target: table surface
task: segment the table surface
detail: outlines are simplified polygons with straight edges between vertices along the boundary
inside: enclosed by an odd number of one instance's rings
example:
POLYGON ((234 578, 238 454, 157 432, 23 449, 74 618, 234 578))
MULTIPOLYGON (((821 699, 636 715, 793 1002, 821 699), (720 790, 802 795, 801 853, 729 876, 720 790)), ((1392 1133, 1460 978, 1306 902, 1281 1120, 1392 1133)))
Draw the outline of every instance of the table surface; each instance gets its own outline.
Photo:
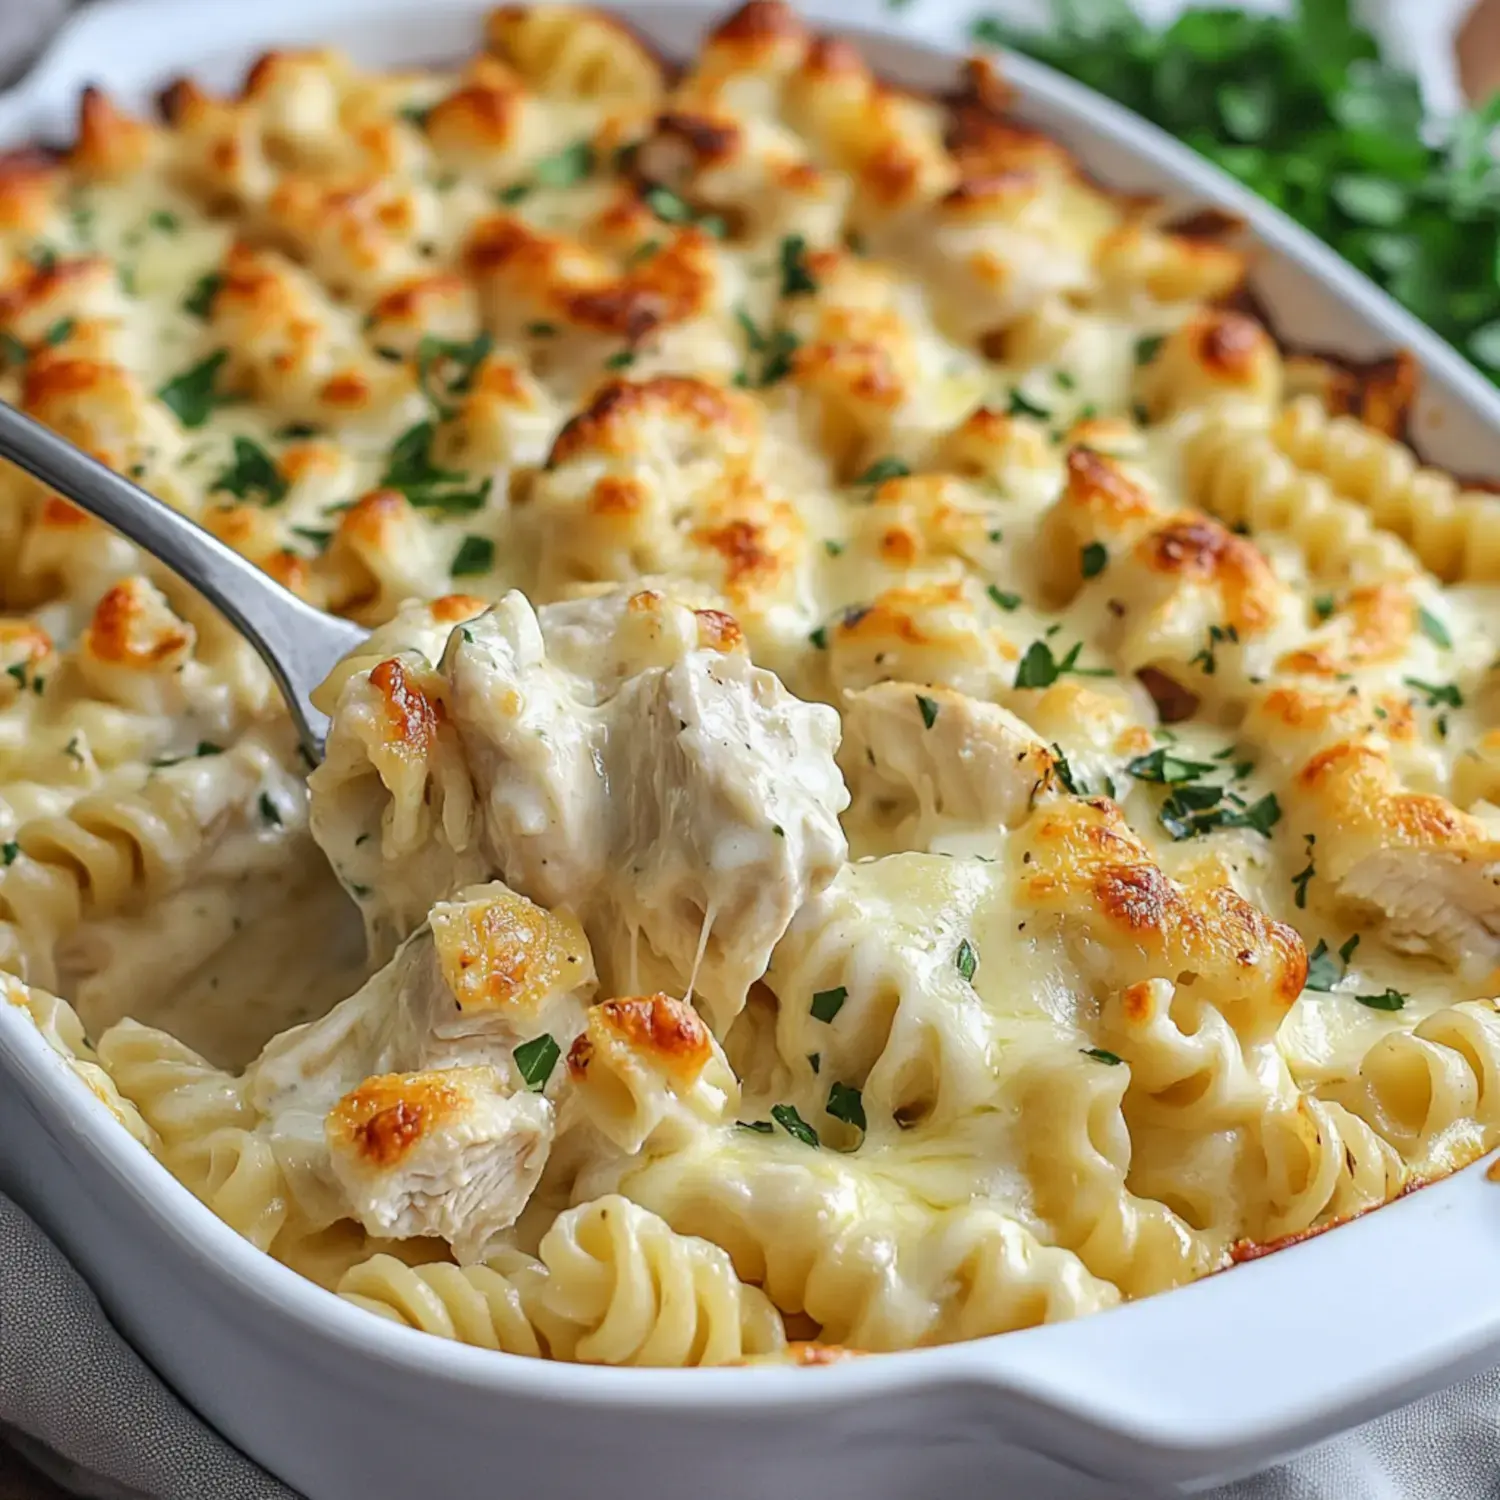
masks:
POLYGON ((5 1444, 0 1443, 0 1500, 65 1500, 65 1493, 41 1475, 5 1444))

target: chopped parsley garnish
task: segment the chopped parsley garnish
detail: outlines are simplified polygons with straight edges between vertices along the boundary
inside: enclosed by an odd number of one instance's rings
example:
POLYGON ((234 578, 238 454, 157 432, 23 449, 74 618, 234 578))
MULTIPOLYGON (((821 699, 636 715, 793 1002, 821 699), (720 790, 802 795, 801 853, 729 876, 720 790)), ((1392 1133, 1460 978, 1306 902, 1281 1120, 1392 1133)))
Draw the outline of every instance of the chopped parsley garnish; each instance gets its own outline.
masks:
POLYGON ((1453 644, 1452 638, 1444 623, 1424 608, 1419 607, 1417 611, 1417 620, 1422 633, 1441 649, 1451 649, 1453 644))
POLYGON ((1500 328, 1496 319, 1494 249, 1500 214, 1490 143, 1500 108, 1493 99, 1452 113, 1439 132, 1429 132, 1421 87, 1410 71, 1389 61, 1360 19, 1370 8, 1338 0, 1307 0, 1266 15, 1258 5, 1208 11, 1172 8, 1175 21, 1163 27, 1126 4, 1073 2, 1046 8, 1053 24, 1040 28, 1016 26, 992 14, 974 23, 975 40, 1015 46, 1138 111, 1320 235, 1456 348, 1464 349, 1493 379, 1500 375, 1500 328))
POLYGON ((1325 992, 1331 991, 1342 978, 1342 973, 1325 941, 1320 938, 1314 949, 1309 955, 1305 988, 1325 992))
POLYGON ((180 764, 189 759, 215 756, 223 753, 222 747, 210 741, 200 741, 191 756, 187 755, 165 756, 151 760, 151 765, 156 768, 166 768, 180 764))
POLYGON ((1247 827, 1267 837, 1282 815, 1275 793, 1269 793, 1253 805, 1233 805, 1240 799, 1226 800, 1225 788, 1215 785, 1199 783, 1177 786, 1159 810, 1159 820, 1176 841, 1192 838, 1214 830, 1247 827))
POLYGON ((604 363, 607 369, 615 370, 628 368, 633 365, 637 357, 635 351, 627 349, 617 352, 606 359, 604 363))
POLYGON ((268 793, 262 791, 258 800, 258 808, 261 821, 267 826, 278 827, 283 826, 283 819, 278 809, 268 793))
POLYGON ((1138 338, 1134 347, 1134 360, 1137 366, 1142 366, 1151 362, 1155 359, 1165 341, 1165 337, 1161 335, 1151 335, 1138 338))
POLYGON ((1075 643, 1060 660, 1055 658, 1046 639, 1037 639, 1030 644, 1019 665, 1015 681, 1016 688, 1047 688, 1063 675, 1070 673, 1081 676, 1110 677, 1115 674, 1108 668, 1083 668, 1076 664, 1082 649, 1082 642, 1075 643))
POLYGON ((1068 792, 1076 796, 1086 795, 1073 773, 1065 754, 1058 744, 1053 744, 1052 749, 1054 758, 1053 771, 1059 781, 1068 792))
POLYGON ((816 1075, 820 1073, 821 1059, 821 1054, 817 1052, 807 1053, 807 1060, 812 1071, 816 1075))
POLYGON ((890 479, 910 476, 911 470, 907 464, 895 456, 887 455, 871 463, 854 481, 855 485, 875 487, 890 479))
POLYGON ((1208 644, 1190 660, 1189 665, 1199 666, 1204 674, 1210 676, 1215 674, 1217 668, 1216 647, 1226 640, 1232 643, 1237 643, 1239 639, 1237 630, 1234 626, 1223 627, 1216 625, 1209 625, 1208 644))
POLYGON ((1330 594, 1322 594, 1314 598, 1313 606, 1316 617, 1321 622, 1326 622, 1333 614, 1336 606, 1334 596, 1330 594))
POLYGON ((85 764, 85 756, 80 736, 74 735, 69 739, 64 748, 65 755, 77 765, 85 764))
POLYGON ((410 103, 399 107, 398 115, 419 130, 424 130, 432 108, 410 103))
POLYGON ((935 725, 940 707, 936 700, 922 694, 917 694, 916 699, 925 727, 930 730, 935 725))
POLYGON ((19 688, 24 689, 26 683, 27 663, 12 663, 5 668, 6 675, 10 676, 15 682, 19 688))
POLYGON ((751 357, 733 379, 738 386, 754 389, 764 388, 776 383, 790 373, 792 358, 801 342, 789 329, 776 328, 767 333, 762 332, 743 309, 738 309, 735 316, 746 336, 747 346, 751 357))
POLYGON ((1282 815, 1279 803, 1274 793, 1268 793, 1256 802, 1242 809, 1230 809, 1225 812, 1220 826, 1227 828, 1246 827, 1269 838, 1271 831, 1282 815))
POLYGON ((1081 1049, 1082 1054, 1102 1063, 1113 1066, 1122 1064, 1123 1060, 1119 1055, 1105 1049, 1096 1047, 1081 1049))
POLYGON ((842 541, 834 539, 824 539, 823 546, 826 554, 831 557, 839 557, 845 550, 846 544, 842 541))
POLYGON ((1320 939, 1309 957, 1306 988, 1324 992, 1330 991, 1340 982, 1347 972, 1349 963, 1360 942, 1359 934, 1354 934, 1337 950, 1341 966, 1336 966, 1326 943, 1320 939))
POLYGON ((784 237, 780 242, 779 263, 781 278, 781 296, 786 297, 814 293, 818 290, 818 284, 806 265, 806 241, 802 235, 795 234, 784 237))
POLYGON ((9 867, 19 856, 21 851, 18 843, 14 841, 6 841, 0 848, 0 864, 9 867))
POLYGON ((280 440, 295 441, 314 437, 319 435, 321 430, 317 425, 303 422, 291 422, 275 430, 273 435, 280 440))
POLYGON ((312 546, 320 553, 330 544, 334 534, 331 529, 300 526, 292 526, 290 529, 292 533, 312 546))
POLYGON ((659 219, 666 223, 696 226, 714 238, 723 238, 728 230, 722 217, 716 214, 699 214, 679 195, 666 187, 658 185, 647 190, 643 197, 643 201, 659 219))
POLYGON ((1054 380, 1061 390, 1072 391, 1076 386, 1076 379, 1072 373, 1066 370, 1060 369, 1054 372, 1054 380))
POLYGON ((557 336, 558 330, 557 325, 543 321, 537 321, 526 324, 524 332, 530 337, 537 338, 548 338, 557 336))
POLYGON ((223 400, 214 389, 218 373, 228 358, 228 349, 219 349, 160 387, 156 393, 158 399, 171 409, 185 428, 201 427, 208 419, 215 406, 223 400))
POLYGON ((555 188, 570 187, 587 178, 594 170, 594 159, 591 145, 586 141, 577 141, 556 155, 537 162, 529 176, 498 190, 495 195, 502 204, 511 205, 522 201, 538 187, 555 188))
POLYGON ((1425 695, 1427 700, 1426 706, 1431 708, 1443 705, 1454 708, 1462 708, 1464 699, 1456 683, 1436 684, 1429 684, 1413 677, 1403 677, 1402 682, 1425 695))
POLYGON ((794 1105, 788 1104, 773 1105, 770 1111, 772 1117, 787 1133, 810 1147, 817 1148, 820 1144, 819 1138, 813 1127, 803 1120, 794 1105))
POLYGON ((1165 801, 1159 811, 1159 820, 1176 841, 1198 836, 1220 826, 1222 810, 1219 806, 1224 791, 1220 786, 1201 784, 1180 785, 1165 801))
POLYGON ((1408 996, 1391 987, 1387 987, 1381 994, 1356 994, 1352 998, 1362 1005, 1372 1009, 1387 1011, 1401 1010, 1404 1006, 1408 996))
POLYGON ((531 1091, 541 1092, 551 1075, 560 1055, 559 1045, 550 1034, 543 1034, 514 1048, 512 1054, 522 1078, 531 1091))
POLYGON ((9 331, 0 333, 0 351, 7 366, 19 367, 25 364, 29 358, 29 351, 26 344, 9 331))
POLYGON ((769 1121, 736 1121, 736 1128, 750 1132, 762 1134, 773 1134, 775 1126, 769 1121))
POLYGON ((863 1131, 868 1128, 860 1090, 836 1081, 831 1088, 826 1107, 827 1114, 863 1131))
POLYGON ((1030 399, 1017 387, 1012 387, 1009 392, 1007 412, 1011 416, 1027 416, 1043 421, 1049 421, 1052 415, 1049 409, 1041 406, 1030 399))
POLYGON ((474 535, 466 535, 463 540, 450 568, 453 577, 481 575, 490 571, 493 565, 495 544, 490 538, 474 535))
POLYGON ((1163 747, 1131 760, 1125 767, 1126 772, 1140 780, 1163 785, 1176 785, 1192 781, 1199 777, 1212 772, 1215 768, 1212 763, 1190 760, 1163 747))
POLYGON ((416 354, 417 384, 442 419, 451 416, 454 410, 446 399, 468 393, 471 389, 477 368, 493 348, 492 335, 482 330, 473 339, 465 341, 446 340, 433 335, 424 335, 418 343, 416 354), (436 373, 442 381, 442 390, 434 389, 433 378, 436 373))
POLYGON ((695 216, 694 210, 684 199, 668 188, 659 185, 648 188, 642 199, 655 215, 665 223, 691 224, 695 216))
POLYGON ((1298 909, 1305 909, 1307 898, 1307 888, 1315 874, 1314 847, 1317 837, 1313 834, 1306 834, 1305 838, 1307 847, 1307 863, 1304 869, 1290 878, 1295 891, 1295 904, 1298 909))
POLYGON ((1104 571, 1108 560, 1107 548, 1101 542, 1091 542, 1081 547, 1080 562, 1082 577, 1086 580, 1094 578, 1104 571))
POLYGON ((978 955, 970 941, 966 938, 961 940, 955 955, 955 965, 962 978, 967 982, 972 982, 977 969, 978 955))
POLYGON ((594 169, 594 153, 588 141, 581 140, 571 144, 558 154, 538 162, 532 170, 532 182, 537 186, 549 188, 564 188, 573 186, 589 177, 594 169))
POLYGON ((1007 612, 1012 612, 1018 608, 1023 601, 1020 594, 1003 591, 996 585, 992 584, 987 586, 986 592, 991 601, 1000 609, 1007 612))
POLYGON ((242 500, 257 498, 264 506, 276 506, 285 499, 289 486, 266 451, 250 438, 236 435, 233 440, 233 461, 213 482, 210 492, 227 492, 242 500))
POLYGON ((152 211, 147 220, 148 226, 164 234, 176 234, 180 228, 180 222, 176 215, 166 210, 158 209, 152 211))
POLYGON ((662 240, 655 238, 651 238, 632 249, 626 257, 624 263, 627 268, 634 268, 646 262, 656 255, 662 247, 662 240))
POLYGON ((817 992, 813 995, 810 1010, 814 1019, 826 1023, 831 1023, 837 1015, 847 999, 847 987, 838 986, 831 989, 817 992))
POLYGON ((828 642, 827 637, 827 627, 820 625, 810 632, 808 636, 809 643, 816 649, 821 650, 827 649, 828 642))
POLYGON ((383 485, 400 490, 414 507, 450 514, 466 514, 482 509, 489 496, 492 481, 485 479, 478 488, 469 490, 450 488, 463 480, 463 473, 442 468, 434 462, 431 452, 436 426, 429 420, 415 425, 402 434, 392 447, 386 470, 381 480, 383 485))
POLYGON ((62 343, 72 336, 76 326, 74 318, 68 317, 59 319, 49 326, 44 335, 43 340, 44 344, 50 347, 54 347, 62 343))

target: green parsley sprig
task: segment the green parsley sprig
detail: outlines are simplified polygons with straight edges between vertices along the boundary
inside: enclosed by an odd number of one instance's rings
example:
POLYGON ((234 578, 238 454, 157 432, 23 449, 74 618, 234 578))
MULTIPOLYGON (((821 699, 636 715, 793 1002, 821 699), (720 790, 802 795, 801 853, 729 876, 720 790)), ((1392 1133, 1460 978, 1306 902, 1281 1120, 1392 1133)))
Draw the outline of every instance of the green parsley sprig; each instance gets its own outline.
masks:
POLYGON ((1300 0, 1286 16, 1253 14, 1237 9, 1189 9, 1164 30, 1143 21, 1125 0, 1055 0, 1049 30, 1017 29, 989 15, 972 26, 976 42, 1022 50, 1141 113, 1312 230, 1500 383, 1500 306, 1496 293, 1496 267, 1500 260, 1500 169, 1488 145, 1500 118, 1500 94, 1451 120, 1437 141, 1428 136, 1416 78, 1380 59, 1375 42, 1354 18, 1351 0, 1300 0))

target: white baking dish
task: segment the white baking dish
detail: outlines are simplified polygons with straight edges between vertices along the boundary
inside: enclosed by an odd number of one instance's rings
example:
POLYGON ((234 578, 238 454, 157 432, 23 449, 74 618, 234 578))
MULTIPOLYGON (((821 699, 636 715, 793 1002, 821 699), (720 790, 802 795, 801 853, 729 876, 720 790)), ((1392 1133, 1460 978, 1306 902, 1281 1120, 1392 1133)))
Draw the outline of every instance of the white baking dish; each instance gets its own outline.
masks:
MULTIPOLYGON (((818 1496, 825 1500, 955 1495, 982 1483, 987 1494, 1110 1496, 1119 1484, 1182 1492, 1249 1470, 1500 1360, 1500 1188, 1474 1168, 1330 1234, 1163 1297, 1074 1323, 946 1348, 844 1362, 828 1368, 653 1372, 550 1365, 456 1346, 378 1321, 309 1284, 238 1239, 138 1148, 74 1079, 21 1013, 0 1006, 0 1181, 72 1254, 120 1326, 187 1400, 250 1455, 314 1500, 465 1496, 818 1496)), ((1426 370, 1415 430, 1430 458, 1467 474, 1500 475, 1500 394, 1327 249, 1148 125, 1070 82, 1017 58, 1008 68, 1028 118, 1069 142, 1104 181, 1240 211, 1268 247, 1255 286, 1279 328, 1312 345, 1367 358, 1405 345, 1426 370)), ((440 60, 473 48, 481 0, 263 0, 231 8, 187 0, 114 0, 83 11, 21 90, 0 102, 0 142, 68 136, 79 86, 94 80, 136 104, 183 70, 225 87, 263 47, 330 40, 371 64, 440 60)), ((942 86, 952 77, 952 55, 898 39, 919 29, 928 43, 958 44, 962 12, 933 0, 893 17, 879 3, 805 5, 814 18, 870 28, 862 42, 883 72, 913 86, 942 86)), ((627 10, 668 51, 686 52, 711 11, 699 6, 627 10)))

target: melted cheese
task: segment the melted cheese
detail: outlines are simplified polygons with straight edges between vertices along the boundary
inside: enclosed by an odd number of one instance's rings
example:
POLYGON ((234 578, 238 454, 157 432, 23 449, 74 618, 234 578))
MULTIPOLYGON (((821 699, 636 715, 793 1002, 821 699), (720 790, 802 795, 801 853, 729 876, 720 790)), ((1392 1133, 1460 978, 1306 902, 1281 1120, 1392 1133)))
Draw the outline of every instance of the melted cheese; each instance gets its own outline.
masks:
POLYGON ((232 98, 176 84, 156 125, 86 93, 73 150, 0 162, 0 394, 137 479, 309 600, 374 628, 319 694, 334 726, 309 799, 288 723, 258 662, 201 604, 127 545, 19 473, 0 475, 0 968, 94 1093, 233 1224, 368 1307, 489 1346, 613 1362, 714 1362, 781 1348, 777 1309, 798 1336, 878 1350, 1003 1331, 1164 1289, 1228 1263, 1238 1245, 1331 1225, 1500 1140, 1499 502, 1424 468, 1392 438, 1394 377, 1364 393, 1384 432, 1326 413, 1262 326, 1228 307, 1246 257, 1100 186, 1060 147, 1010 116, 1001 81, 982 63, 943 101, 894 90, 775 0, 755 0, 717 27, 677 81, 608 17, 559 5, 505 7, 461 70, 367 75, 331 51, 270 54, 232 98), (141 1026, 109 1033, 97 1060, 45 985, 61 988, 95 1031, 130 1011, 189 1037, 240 1079, 141 1026), (365 919, 367 972, 349 978, 348 921, 313 840, 365 919))

